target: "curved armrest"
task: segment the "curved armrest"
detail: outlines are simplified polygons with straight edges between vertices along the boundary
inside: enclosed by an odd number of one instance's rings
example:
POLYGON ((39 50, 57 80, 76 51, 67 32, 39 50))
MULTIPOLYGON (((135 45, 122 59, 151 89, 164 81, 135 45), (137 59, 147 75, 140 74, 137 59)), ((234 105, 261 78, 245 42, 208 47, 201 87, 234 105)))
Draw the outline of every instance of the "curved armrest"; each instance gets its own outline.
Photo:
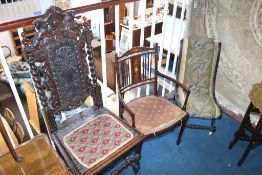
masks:
POLYGON ((120 94, 118 95, 119 99, 120 106, 119 113, 120 117, 123 118, 122 109, 123 106, 123 109, 127 111, 131 117, 132 121, 132 127, 135 127, 135 116, 134 112, 130 109, 124 101, 120 94))
POLYGON ((182 107, 183 110, 186 110, 186 107, 188 99, 190 92, 190 90, 183 84, 179 81, 162 73, 158 71, 158 75, 163 77, 171 81, 177 85, 178 86, 182 88, 185 93, 186 91, 186 97, 184 103, 182 107))

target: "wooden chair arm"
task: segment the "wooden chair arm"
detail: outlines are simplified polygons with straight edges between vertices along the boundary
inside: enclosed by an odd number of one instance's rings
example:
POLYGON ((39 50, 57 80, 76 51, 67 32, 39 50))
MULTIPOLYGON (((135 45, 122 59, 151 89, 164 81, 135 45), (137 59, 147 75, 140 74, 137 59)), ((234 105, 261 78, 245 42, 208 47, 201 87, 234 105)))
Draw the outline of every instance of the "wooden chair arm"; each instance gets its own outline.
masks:
POLYGON ((124 101, 120 94, 118 95, 119 99, 119 103, 120 105, 119 108, 120 106, 119 113, 120 117, 123 119, 122 108, 123 106, 123 110, 127 111, 131 117, 132 121, 132 127, 135 127, 135 116, 134 112, 130 109, 124 101))
POLYGON ((186 107, 188 99, 190 92, 190 90, 186 95, 186 97, 184 103, 182 107, 183 110, 186 111, 186 107))
POLYGON ((163 77, 171 81, 176 84, 176 85, 181 87, 182 88, 185 93, 186 91, 186 97, 184 103, 182 107, 183 110, 186 110, 186 107, 188 99, 190 92, 190 90, 183 84, 177 80, 162 73, 158 71, 158 75, 163 77))
POLYGON ((177 80, 173 78, 161 73, 161 72, 158 71, 158 75, 163 77, 171 81, 182 88, 183 90, 184 91, 189 94, 190 94, 190 90, 183 84, 177 80))

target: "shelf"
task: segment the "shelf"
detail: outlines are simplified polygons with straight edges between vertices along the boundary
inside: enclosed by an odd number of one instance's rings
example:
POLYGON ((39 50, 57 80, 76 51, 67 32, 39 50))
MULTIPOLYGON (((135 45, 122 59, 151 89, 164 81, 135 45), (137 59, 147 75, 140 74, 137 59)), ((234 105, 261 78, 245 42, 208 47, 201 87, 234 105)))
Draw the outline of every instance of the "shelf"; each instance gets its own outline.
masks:
MULTIPOLYGON (((10 35, 12 39, 13 47, 14 47, 16 56, 23 56, 22 49, 22 43, 19 36, 18 32, 15 28, 15 30, 10 30, 10 35)), ((33 26, 31 25, 32 26, 27 26, 23 28, 23 30, 25 34, 26 37, 31 38, 35 35, 35 30, 33 26)))

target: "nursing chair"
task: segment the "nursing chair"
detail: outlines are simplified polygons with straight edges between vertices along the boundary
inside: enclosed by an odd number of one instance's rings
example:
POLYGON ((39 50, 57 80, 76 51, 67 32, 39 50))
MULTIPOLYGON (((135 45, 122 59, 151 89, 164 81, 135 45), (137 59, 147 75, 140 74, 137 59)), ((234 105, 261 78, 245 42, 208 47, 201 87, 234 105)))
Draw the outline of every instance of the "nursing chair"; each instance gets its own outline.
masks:
MULTIPOLYGON (((203 126, 195 124, 187 124, 187 127, 197 129, 209 129, 211 134, 216 131, 215 120, 221 116, 221 111, 217 103, 215 95, 215 86, 217 70, 219 61, 221 48, 221 44, 214 42, 214 39, 204 38, 189 37, 184 39, 181 43, 180 58, 178 62, 179 71, 177 73, 179 80, 189 88, 191 92, 187 102, 187 111, 190 116, 198 117, 211 120, 211 126, 203 126)), ((182 103, 185 101, 186 97, 182 91, 178 90, 178 95, 175 100, 180 101, 177 103, 182 103)))
POLYGON ((121 56, 116 55, 116 65, 117 79, 119 102, 119 111, 120 117, 126 121, 131 126, 136 128, 148 138, 165 132, 172 129, 176 126, 180 124, 180 129, 177 144, 179 144, 186 124, 188 119, 188 115, 186 111, 187 99, 182 108, 180 108, 162 97, 158 96, 158 81, 160 77, 166 78, 176 84, 180 89, 181 87, 187 98, 188 98, 190 92, 187 87, 178 81, 158 71, 158 47, 156 44, 154 48, 142 47, 135 47, 127 51, 121 56), (144 85, 152 85, 153 89, 153 95, 139 97, 134 99, 127 103, 124 100, 126 92, 135 88, 143 86, 144 85))
POLYGON ((134 128, 127 125, 120 119, 103 106, 100 84, 98 84, 91 43, 93 38, 90 26, 85 18, 83 18, 84 22, 76 22, 74 11, 63 11, 57 7, 51 6, 45 13, 42 19, 37 19, 33 23, 37 30, 35 37, 31 41, 25 37, 23 41, 25 54, 27 57, 30 65, 32 78, 36 89, 48 130, 52 140, 69 168, 73 174, 97 174, 116 160, 120 158, 125 158, 126 162, 112 173, 117 174, 130 165, 136 173, 139 169, 139 163, 141 155, 141 147, 144 136, 134 128), (55 115, 64 111, 68 111, 76 108, 83 104, 88 96, 92 96, 94 105, 89 108, 71 116, 61 123, 56 122, 55 115))
POLYGON ((243 119, 239 128, 236 132, 232 141, 229 146, 229 149, 232 149, 235 144, 236 144, 238 140, 241 140, 248 141, 248 145, 238 162, 238 166, 241 166, 243 162, 244 162, 251 150, 255 148, 259 145, 262 144, 262 112, 261 114, 262 108, 262 82, 256 84, 254 84, 249 94, 250 99, 251 101, 247 109, 243 119), (255 113, 258 114, 259 118, 257 124, 255 125, 252 124, 250 119, 252 119, 250 115, 255 113))

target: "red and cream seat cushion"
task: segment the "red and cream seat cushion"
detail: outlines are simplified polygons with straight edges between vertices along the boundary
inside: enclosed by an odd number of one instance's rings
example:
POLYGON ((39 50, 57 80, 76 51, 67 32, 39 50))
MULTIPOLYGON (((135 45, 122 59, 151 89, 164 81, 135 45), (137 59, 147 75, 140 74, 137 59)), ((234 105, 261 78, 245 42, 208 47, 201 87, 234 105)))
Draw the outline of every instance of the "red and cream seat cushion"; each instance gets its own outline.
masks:
POLYGON ((112 116, 107 114, 103 114, 96 117, 84 124, 74 130, 68 134, 64 136, 63 141, 66 147, 77 160, 81 164, 86 168, 90 168, 106 158, 128 142, 132 140, 134 134, 131 132, 112 116))
MULTIPOLYGON (((161 130, 173 125, 178 122, 185 116, 186 116, 186 112, 181 109, 175 105, 161 97, 153 96, 144 96, 146 97, 142 97, 135 99, 131 101, 127 104, 130 109, 135 113, 135 120, 136 128, 145 135, 147 135, 161 131, 161 130)), ((126 118, 130 125, 132 123, 130 117, 126 118)), ((125 112, 125 116, 127 116, 126 114, 125 112)))

